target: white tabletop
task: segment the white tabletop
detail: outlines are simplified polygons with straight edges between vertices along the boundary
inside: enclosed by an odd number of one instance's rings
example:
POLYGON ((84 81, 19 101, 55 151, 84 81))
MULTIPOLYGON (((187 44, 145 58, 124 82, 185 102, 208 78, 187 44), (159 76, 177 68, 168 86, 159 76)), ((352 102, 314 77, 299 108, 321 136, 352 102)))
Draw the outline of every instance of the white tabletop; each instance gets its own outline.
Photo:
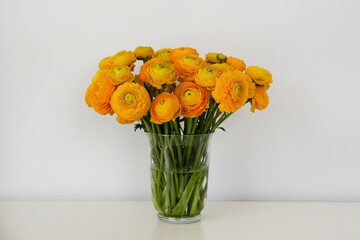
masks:
POLYGON ((268 240, 313 240, 360 240, 360 203, 325 203, 303 202, 207 202, 200 222, 184 225, 178 225, 165 223, 158 220, 151 202, 99 201, 0 201, 0 240, 117 240, 130 240, 134 239, 143 240, 149 239, 164 240, 171 240, 175 239, 190 240, 214 239, 219 240, 238 239, 251 240, 255 239, 268 240))

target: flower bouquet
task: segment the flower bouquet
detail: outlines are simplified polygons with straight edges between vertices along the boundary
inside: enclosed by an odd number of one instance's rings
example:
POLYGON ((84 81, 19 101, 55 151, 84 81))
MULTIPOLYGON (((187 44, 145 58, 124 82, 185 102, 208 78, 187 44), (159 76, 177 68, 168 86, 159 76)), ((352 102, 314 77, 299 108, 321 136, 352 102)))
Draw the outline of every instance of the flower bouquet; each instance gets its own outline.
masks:
POLYGON ((234 57, 228 57, 220 53, 207 53, 205 59, 200 58, 196 49, 186 47, 171 49, 167 48, 155 51, 150 47, 137 47, 134 52, 130 51, 121 51, 100 61, 98 70, 86 92, 85 99, 88 106, 93 108, 96 112, 103 115, 116 113, 118 122, 122 124, 131 124, 135 122, 134 128, 144 130, 149 138, 151 150, 151 174, 152 200, 160 219, 171 222, 188 223, 198 221, 207 195, 209 159, 209 147, 212 135, 216 129, 222 129, 221 124, 236 111, 249 102, 251 112, 265 109, 270 101, 267 92, 272 81, 270 72, 257 66, 246 67, 244 61, 234 57), (143 61, 139 74, 133 74, 136 60, 143 61))

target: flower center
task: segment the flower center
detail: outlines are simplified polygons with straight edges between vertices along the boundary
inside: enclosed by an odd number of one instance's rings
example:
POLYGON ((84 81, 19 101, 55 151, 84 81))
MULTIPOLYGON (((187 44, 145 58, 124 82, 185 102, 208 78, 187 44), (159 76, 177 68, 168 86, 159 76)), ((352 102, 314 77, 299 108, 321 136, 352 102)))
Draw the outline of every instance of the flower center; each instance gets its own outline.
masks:
POLYGON ((131 93, 127 93, 129 94, 126 94, 124 100, 127 105, 131 105, 135 100, 135 96, 131 93))
POLYGON ((234 96, 235 98, 239 99, 241 94, 241 91, 242 89, 240 85, 236 83, 234 86, 233 90, 234 96))
POLYGON ((185 95, 184 93, 185 97, 193 97, 194 96, 194 92, 190 90, 185 91, 185 95))

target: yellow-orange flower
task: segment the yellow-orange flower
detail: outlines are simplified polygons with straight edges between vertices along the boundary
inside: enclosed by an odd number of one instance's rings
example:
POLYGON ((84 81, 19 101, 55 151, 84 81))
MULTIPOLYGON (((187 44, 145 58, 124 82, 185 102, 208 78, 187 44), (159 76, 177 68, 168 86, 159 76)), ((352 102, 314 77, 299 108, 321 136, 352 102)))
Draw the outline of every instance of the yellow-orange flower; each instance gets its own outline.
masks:
POLYGON ((119 66, 114 66, 114 67, 107 71, 110 77, 111 77, 110 80, 114 85, 118 85, 128 81, 132 81, 134 79, 134 75, 131 73, 131 69, 127 66, 123 65, 117 65, 119 66))
POLYGON ((101 70, 106 69, 110 69, 114 67, 114 66, 123 65, 127 66, 131 68, 131 70, 134 70, 135 65, 134 64, 136 61, 136 57, 134 53, 130 51, 125 51, 125 50, 119 52, 113 56, 104 58, 104 59, 100 61, 99 65, 99 69, 101 70))
POLYGON ((177 78, 176 73, 174 69, 170 64, 163 62, 158 62, 152 64, 149 69, 149 73, 150 77, 148 78, 148 82, 154 87, 158 89, 161 89, 163 84, 171 84, 175 83, 177 78))
POLYGON ((108 57, 107 57, 101 60, 99 64, 99 68, 100 70, 107 69, 111 69, 113 65, 112 56, 108 57))
POLYGON ((273 82, 271 73, 267 70, 257 66, 249 66, 245 71, 246 74, 250 76, 257 85, 267 85, 272 83, 273 82))
POLYGON ((233 57, 232 58, 231 56, 227 58, 226 63, 231 66, 238 70, 243 71, 246 69, 246 65, 244 61, 240 59, 233 57))
POLYGON ((102 115, 110 114, 112 116, 113 112, 110 102, 111 98, 117 87, 109 81, 111 79, 108 75, 105 70, 98 70, 95 76, 93 77, 92 82, 88 88, 85 95, 85 101, 89 107, 93 107, 95 111, 102 115))
POLYGON ((198 116, 202 114, 208 106, 209 102, 209 95, 206 89, 200 86, 193 82, 182 82, 175 88, 174 93, 179 100, 182 108, 181 113, 184 117, 188 117, 193 118, 198 116))
POLYGON ((124 50, 119 52, 113 56, 102 59, 99 64, 99 69, 101 70, 106 69, 110 69, 115 66, 120 65, 122 65, 129 66, 132 71, 135 66, 134 64, 136 61, 136 57, 134 53, 130 51, 126 51, 124 50))
POLYGON ((254 96, 251 101, 251 112, 255 113, 255 109, 260 110, 262 110, 268 107, 269 102, 269 98, 267 93, 265 87, 261 86, 256 86, 256 88, 254 96))
POLYGON ((197 84, 210 90, 211 90, 215 87, 216 83, 216 78, 220 76, 220 72, 212 68, 206 67, 198 70, 194 77, 195 81, 197 84))
POLYGON ((180 103, 176 95, 167 92, 163 92, 157 96, 156 97, 152 103, 150 109, 151 117, 150 121, 156 124, 161 124, 165 122, 167 122, 171 120, 175 120, 180 114, 181 110, 180 103))
POLYGON ((182 57, 177 59, 173 65, 176 71, 176 72, 180 78, 185 78, 192 77, 196 74, 199 69, 206 66, 207 65, 206 61, 199 57, 195 55, 186 55, 182 57))
POLYGON ((165 49, 161 49, 157 51, 156 52, 154 56, 161 59, 165 62, 169 63, 170 62, 169 55, 169 53, 174 49, 168 48, 163 48, 165 49))
POLYGON ((246 76, 246 80, 248 85, 249 93, 248 99, 253 98, 254 94, 255 94, 256 86, 255 84, 249 76, 245 74, 246 76))
POLYGON ((222 63, 226 61, 227 57, 227 56, 221 53, 209 53, 207 54, 206 55, 206 61, 212 63, 222 63))
POLYGON ((186 55, 194 55, 199 56, 197 50, 189 47, 180 47, 182 48, 177 48, 172 50, 169 54, 169 58, 171 63, 175 63, 176 59, 181 58, 186 55))
POLYGON ((151 100, 149 95, 146 89, 142 86, 136 83, 130 82, 126 82, 118 87, 114 93, 111 99, 111 105, 113 110, 117 115, 117 121, 122 124, 130 124, 135 121, 139 121, 143 116, 147 114, 147 113, 150 108, 151 100))
POLYGON ((124 50, 119 52, 112 57, 114 59, 112 59, 114 66, 119 65, 125 65, 131 67, 136 61, 136 56, 133 52, 124 50))
POLYGON ((154 55, 154 51, 152 47, 148 47, 140 46, 136 48, 134 52, 138 59, 147 59, 154 55))
POLYGON ((150 82, 148 80, 148 79, 150 76, 150 68, 152 64, 159 62, 164 62, 159 58, 153 58, 146 62, 141 66, 139 76, 142 81, 146 83, 150 82))
POLYGON ((214 63, 216 64, 211 64, 209 67, 214 69, 221 73, 231 70, 235 70, 235 68, 225 63, 214 63))
POLYGON ((234 112, 242 107, 246 102, 248 98, 249 94, 248 84, 246 79, 247 77, 244 73, 238 70, 233 71, 228 71, 222 74, 217 79, 215 89, 212 93, 212 95, 216 102, 219 103, 219 108, 221 112, 234 112))

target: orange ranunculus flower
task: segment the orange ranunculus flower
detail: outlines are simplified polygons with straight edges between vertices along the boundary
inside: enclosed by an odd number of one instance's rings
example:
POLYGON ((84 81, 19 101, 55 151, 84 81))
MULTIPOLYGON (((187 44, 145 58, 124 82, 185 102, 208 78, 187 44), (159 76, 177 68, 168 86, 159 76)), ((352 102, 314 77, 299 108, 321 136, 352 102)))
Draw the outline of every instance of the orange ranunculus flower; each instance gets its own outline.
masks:
POLYGON ((154 87, 158 89, 161 89, 163 84, 173 84, 176 82, 177 78, 176 73, 174 69, 170 64, 163 62, 157 62, 152 64, 149 68, 149 78, 147 78, 149 83, 154 87))
POLYGON ((217 78, 216 83, 215 90, 211 93, 216 102, 219 103, 219 108, 221 112, 234 112, 242 107, 246 102, 249 96, 249 92, 247 80, 248 76, 239 70, 233 71, 228 71, 222 74, 217 78))
POLYGON ((119 52, 118 53, 111 57, 111 68, 118 65, 123 65, 127 66, 131 68, 131 70, 134 70, 135 65, 134 64, 136 61, 136 55, 133 53, 135 52, 127 51, 124 50, 119 52))
POLYGON ((246 65, 244 61, 240 59, 233 57, 232 58, 231 56, 227 58, 226 63, 231 66, 238 70, 243 71, 246 69, 246 65))
POLYGON ((269 98, 267 93, 265 87, 261 86, 256 86, 256 88, 254 96, 251 101, 251 112, 255 113, 255 109, 260 110, 262 110, 268 107, 269 102, 269 98))
POLYGON ((101 60, 99 64, 99 68, 100 70, 107 69, 111 69, 113 66, 112 56, 108 57, 107 57, 101 60))
MULTIPOLYGON (((182 57, 177 59, 173 65, 179 77, 185 79, 185 80, 186 81, 190 81, 185 78, 192 78, 197 72, 200 68, 207 66, 207 65, 206 61, 199 57, 195 55, 186 55, 182 57)), ((189 79, 192 80, 194 79, 189 79)))
POLYGON ((235 70, 235 68, 225 63, 214 63, 216 64, 211 64, 209 67, 214 69, 221 73, 231 70, 235 70))
POLYGON ((148 47, 140 46, 136 48, 134 52, 137 58, 141 60, 143 59, 147 59, 153 56, 154 55, 154 51, 152 47, 148 47))
POLYGON ((151 117, 150 121, 156 124, 161 124, 165 122, 167 122, 171 120, 174 120, 180 115, 181 109, 180 103, 176 95, 167 92, 163 92, 157 96, 156 97, 152 103, 150 109, 151 117))
POLYGON ((150 68, 152 64, 159 62, 164 62, 159 58, 153 58, 146 62, 141 66, 139 76, 142 81, 146 83, 150 82, 148 80, 148 79, 150 76, 150 68))
POLYGON ((113 56, 102 59, 99 64, 99 69, 101 70, 106 69, 110 69, 115 66, 119 65, 123 65, 128 66, 133 70, 134 66, 135 67, 134 63, 136 62, 136 57, 134 53, 130 51, 126 51, 124 50, 119 52, 113 56))
POLYGON ((170 61, 172 64, 175 63, 176 59, 181 58, 186 55, 194 55, 199 56, 197 50, 189 47, 180 47, 182 48, 177 48, 172 50, 169 54, 169 57, 170 61))
POLYGON ((188 117, 193 118, 198 116, 202 114, 208 106, 209 102, 209 94, 207 90, 193 82, 182 82, 175 88, 174 93, 179 100, 182 108, 181 113, 184 117, 188 117))
POLYGON ((134 75, 131 73, 131 69, 127 66, 123 65, 119 65, 115 66, 109 70, 107 70, 108 75, 111 77, 110 80, 114 85, 118 85, 123 83, 126 82, 131 81, 134 79, 134 75))
POLYGON ((85 95, 85 101, 89 107, 93 107, 95 111, 102 115, 110 114, 112 116, 113 112, 110 102, 111 98, 117 87, 110 82, 110 78, 106 72, 106 70, 98 70, 95 76, 93 77, 92 82, 88 88, 85 95))
POLYGON ((209 67, 205 67, 198 70, 194 77, 195 81, 197 84, 210 90, 214 89, 214 88, 216 84, 216 78, 220 76, 220 72, 214 69, 209 67))
POLYGON ((221 53, 209 53, 207 54, 206 55, 206 61, 210 63, 222 63, 226 61, 227 57, 227 56, 221 53))
POLYGON ((169 55, 169 53, 174 49, 168 48, 163 48, 165 49, 161 49, 157 51, 156 50, 154 57, 160 58, 161 59, 165 62, 169 63, 170 62, 169 55))
POLYGON ((131 67, 136 61, 136 56, 134 53, 134 52, 124 50, 119 52, 112 57, 112 59, 114 66, 119 65, 125 65, 131 67))
POLYGON ((113 110, 117 115, 117 121, 122 124, 130 124, 135 121, 139 121, 143 116, 147 114, 147 113, 150 108, 151 100, 149 94, 146 89, 142 86, 136 83, 130 82, 126 82, 119 86, 114 93, 111 99, 111 106, 113 110))
POLYGON ((273 82, 271 73, 265 69, 262 68, 257 66, 249 66, 245 71, 246 74, 250 76, 257 85, 268 85, 272 83, 273 82))
POLYGON ((248 99, 254 98, 253 97, 255 93, 256 87, 256 85, 255 84, 250 77, 246 75, 246 80, 248 85, 249 93, 248 99))

